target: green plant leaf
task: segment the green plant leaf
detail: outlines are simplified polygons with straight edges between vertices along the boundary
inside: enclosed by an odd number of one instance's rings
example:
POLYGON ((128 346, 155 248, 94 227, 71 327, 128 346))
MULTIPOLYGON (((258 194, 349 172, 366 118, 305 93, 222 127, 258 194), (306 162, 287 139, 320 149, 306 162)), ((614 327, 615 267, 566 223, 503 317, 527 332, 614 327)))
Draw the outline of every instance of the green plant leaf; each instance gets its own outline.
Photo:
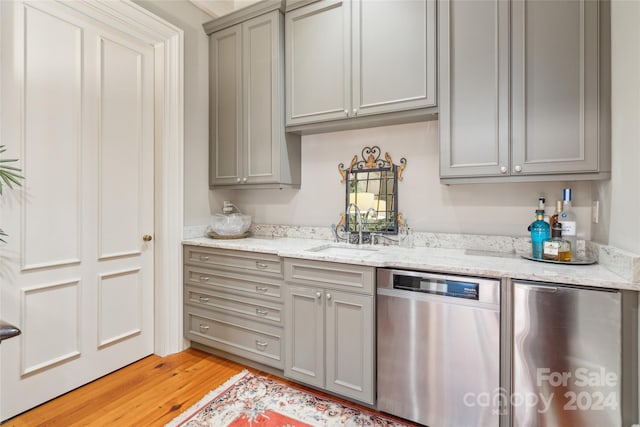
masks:
MULTIPOLYGON (((25 178, 21 174, 20 176, 21 169, 17 167, 10 165, 6 163, 12 163, 17 161, 17 159, 0 159, 0 194, 2 196, 3 184, 8 186, 9 188, 13 188, 14 185, 19 187, 21 184, 21 180, 25 178)), ((0 145, 0 154, 6 152, 6 148, 4 145, 0 145)))
MULTIPOLYGON (((0 159, 0 195, 2 195, 3 183, 9 187, 9 188, 13 188, 14 185, 20 186, 24 177, 20 175, 21 169, 17 167, 9 165, 8 163, 12 163, 17 161, 17 159, 0 159)), ((5 243, 7 242, 1 237, 5 237, 8 235, 0 228, 0 242, 5 243)), ((6 148, 4 145, 0 145, 0 154, 6 152, 6 148)))

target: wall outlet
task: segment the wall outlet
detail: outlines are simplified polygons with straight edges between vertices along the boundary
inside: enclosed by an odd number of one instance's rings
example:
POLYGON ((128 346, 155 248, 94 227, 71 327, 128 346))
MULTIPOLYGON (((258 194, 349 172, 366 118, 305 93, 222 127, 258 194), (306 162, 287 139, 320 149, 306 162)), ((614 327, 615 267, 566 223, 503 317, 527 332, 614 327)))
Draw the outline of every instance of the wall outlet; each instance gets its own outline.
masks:
POLYGON ((592 223, 597 224, 599 223, 599 201, 595 200, 597 201, 592 201, 592 223))

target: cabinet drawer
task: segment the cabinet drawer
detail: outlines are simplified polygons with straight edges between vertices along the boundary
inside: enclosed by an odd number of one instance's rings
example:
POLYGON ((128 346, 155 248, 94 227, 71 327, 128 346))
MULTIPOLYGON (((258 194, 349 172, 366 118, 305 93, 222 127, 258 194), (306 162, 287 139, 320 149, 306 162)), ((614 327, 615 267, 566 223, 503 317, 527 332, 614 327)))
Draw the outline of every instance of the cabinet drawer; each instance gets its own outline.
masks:
POLYGON ((372 295, 374 291, 375 268, 371 267, 329 262, 303 260, 299 259, 285 259, 285 278, 286 282, 315 286, 360 292, 372 295))
POLYGON ((282 328, 263 324, 229 315, 187 307, 185 313, 185 334, 187 338, 205 345, 261 363, 281 370, 284 366, 282 355, 282 328))
POLYGON ((185 288, 184 302, 193 306, 208 309, 213 309, 231 314, 239 315, 259 321, 282 326, 283 322, 282 317, 282 304, 266 302, 249 298, 245 298, 231 294, 227 294, 191 286, 185 288))
POLYGON ((256 274, 268 277, 274 277, 283 278, 281 258, 276 255, 252 252, 230 250, 192 246, 184 246, 184 262, 188 264, 200 266, 213 266, 220 269, 239 272, 256 274))
POLYGON ((270 300, 276 299, 281 301, 282 297, 282 283, 276 280, 270 280, 248 275, 242 275, 191 266, 185 266, 184 277, 184 285, 195 285, 208 288, 212 290, 216 289, 220 291, 229 292, 245 296, 250 296, 256 298, 270 300))

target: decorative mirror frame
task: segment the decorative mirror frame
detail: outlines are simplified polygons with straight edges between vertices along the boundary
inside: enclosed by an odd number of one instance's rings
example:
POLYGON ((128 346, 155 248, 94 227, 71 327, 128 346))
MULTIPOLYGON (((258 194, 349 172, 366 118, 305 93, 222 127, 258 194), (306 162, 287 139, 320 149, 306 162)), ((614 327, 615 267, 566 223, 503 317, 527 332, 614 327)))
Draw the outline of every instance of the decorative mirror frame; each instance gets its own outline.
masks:
MULTIPOLYGON (((357 184, 358 180, 352 181, 353 174, 390 172, 393 176, 386 178, 380 177, 372 179, 381 181, 393 178, 393 188, 391 192, 385 191, 384 195, 393 197, 392 209, 387 209, 386 200, 384 210, 379 209, 381 201, 379 189, 377 196, 378 209, 374 209, 379 218, 380 211, 387 212, 382 224, 376 223, 382 227, 371 227, 368 218, 370 209, 365 212, 361 212, 361 223, 363 227, 362 233, 366 236, 373 232, 383 234, 398 234, 400 226, 404 225, 402 214, 398 210, 398 182, 403 181, 403 173, 407 163, 406 157, 401 158, 399 165, 395 164, 387 151, 381 159, 381 149, 377 146, 364 147, 361 153, 362 160, 358 160, 358 155, 354 155, 348 167, 341 163, 337 166, 342 179, 341 182, 345 184, 345 208, 341 215, 340 221, 337 225, 337 229, 349 232, 359 231, 351 219, 355 213, 351 213, 351 204, 356 202, 351 198, 353 182, 357 184)), ((355 196, 356 201, 358 192, 356 187, 355 196)), ((370 181, 369 176, 363 181, 370 181)))

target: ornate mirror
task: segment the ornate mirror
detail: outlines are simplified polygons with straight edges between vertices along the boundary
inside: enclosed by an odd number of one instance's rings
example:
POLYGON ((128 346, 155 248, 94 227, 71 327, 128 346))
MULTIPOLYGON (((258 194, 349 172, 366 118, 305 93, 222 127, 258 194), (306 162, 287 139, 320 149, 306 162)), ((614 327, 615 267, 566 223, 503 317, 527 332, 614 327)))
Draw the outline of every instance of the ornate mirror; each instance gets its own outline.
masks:
POLYGON ((407 163, 405 158, 400 158, 400 165, 394 164, 389 154, 385 153, 381 159, 381 149, 377 146, 363 148, 360 161, 356 154, 347 169, 342 162, 338 168, 346 188, 345 210, 338 226, 342 226, 344 231, 353 232, 360 232, 359 226, 364 233, 398 234, 398 229, 402 222, 402 214, 398 212, 398 182, 403 180, 402 175, 407 163))

